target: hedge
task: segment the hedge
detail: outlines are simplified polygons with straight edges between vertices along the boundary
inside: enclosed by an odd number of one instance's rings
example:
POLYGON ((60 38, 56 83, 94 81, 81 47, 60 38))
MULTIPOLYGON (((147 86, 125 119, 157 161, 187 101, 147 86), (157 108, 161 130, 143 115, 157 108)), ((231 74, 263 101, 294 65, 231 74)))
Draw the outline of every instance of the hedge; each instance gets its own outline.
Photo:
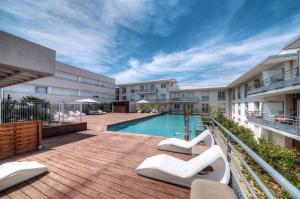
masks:
POLYGON ((294 185, 299 189, 300 187, 300 182, 297 177, 300 175, 299 169, 296 169, 295 165, 300 162, 299 154, 296 150, 283 147, 263 139, 256 139, 252 130, 243 126, 242 126, 230 119, 228 119, 221 114, 217 114, 216 117, 217 121, 230 131, 242 141, 255 152, 263 159, 294 185))

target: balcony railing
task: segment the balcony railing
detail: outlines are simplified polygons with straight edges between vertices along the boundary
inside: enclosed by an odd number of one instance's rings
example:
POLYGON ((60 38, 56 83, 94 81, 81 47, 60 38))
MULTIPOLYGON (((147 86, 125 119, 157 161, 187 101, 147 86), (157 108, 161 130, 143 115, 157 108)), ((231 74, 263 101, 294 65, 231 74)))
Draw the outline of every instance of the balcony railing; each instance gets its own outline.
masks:
POLYGON ((298 69, 297 67, 290 70, 289 70, 264 80, 260 82, 258 82, 248 87, 249 91, 248 90, 248 95, 251 95, 266 92, 272 90, 278 89, 286 87, 295 86, 300 84, 300 78, 298 73, 298 69))
POLYGON ((140 93, 157 93, 158 91, 158 89, 152 88, 148 89, 141 89, 137 91, 140 93))
POLYGON ((143 98, 145 99, 139 99, 141 100, 145 100, 151 103, 155 103, 168 102, 168 99, 147 99, 143 98))
POLYGON ((277 114, 273 115, 261 112, 249 112, 248 111, 247 116, 248 121, 267 126, 276 129, 292 134, 298 136, 300 136, 300 122, 299 117, 289 116, 277 114))
POLYGON ((247 162, 238 147, 243 150, 245 154, 251 158, 255 163, 261 167, 264 172, 265 172, 278 184, 293 198, 300 198, 300 192, 298 188, 294 186, 276 170, 264 160, 244 143, 231 132, 223 126, 217 121, 211 117, 206 117, 202 116, 203 121, 208 121, 205 123, 210 123, 217 142, 220 146, 226 145, 225 149, 226 151, 227 159, 230 165, 232 177, 232 186, 239 198, 260 198, 257 192, 257 187, 262 190, 266 198, 275 198, 270 188, 265 185, 265 181, 261 179, 261 176, 257 174, 247 162), (257 185, 256 188, 249 180, 249 178, 254 180, 257 185), (223 138, 219 133, 218 133, 220 129, 224 134, 223 138))
POLYGON ((198 102, 198 98, 193 97, 189 97, 187 98, 170 98, 169 101, 172 102, 198 102))

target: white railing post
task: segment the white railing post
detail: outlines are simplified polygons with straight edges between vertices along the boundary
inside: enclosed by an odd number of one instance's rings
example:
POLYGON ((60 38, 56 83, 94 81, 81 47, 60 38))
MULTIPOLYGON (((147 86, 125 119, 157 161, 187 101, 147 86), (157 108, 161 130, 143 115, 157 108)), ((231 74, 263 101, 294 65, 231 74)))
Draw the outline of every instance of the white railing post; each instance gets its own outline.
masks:
POLYGON ((82 103, 80 103, 80 122, 82 122, 82 103))
POLYGON ((59 102, 58 107, 58 114, 59 126, 61 123, 61 105, 59 102))

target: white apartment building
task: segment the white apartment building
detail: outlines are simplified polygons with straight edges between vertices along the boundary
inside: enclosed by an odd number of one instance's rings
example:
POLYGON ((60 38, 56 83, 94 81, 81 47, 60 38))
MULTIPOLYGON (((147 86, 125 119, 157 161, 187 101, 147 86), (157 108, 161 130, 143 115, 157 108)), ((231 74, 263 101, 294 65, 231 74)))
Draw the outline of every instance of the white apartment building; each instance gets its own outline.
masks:
POLYGON ((300 150, 300 89, 299 66, 299 59, 300 39, 300 37, 284 47, 279 55, 270 56, 262 62, 230 84, 229 83, 230 92, 231 118, 235 121, 247 127, 251 128, 257 137, 262 137, 279 145, 291 148, 291 146, 300 150), (290 50, 290 48, 295 48, 296 45, 296 49, 290 50))
POLYGON ((114 101, 115 89, 115 79, 95 73, 56 61, 55 60, 55 51, 14 36, 4 32, 1 32, 1 48, 4 48, 0 55, 1 66, 0 67, 0 76, 3 73, 1 81, 4 87, 1 92, 1 96, 5 98, 9 95, 14 99, 18 99, 25 96, 34 96, 39 98, 46 99, 52 103, 76 103, 76 100, 87 98, 91 98, 104 103, 109 103, 114 101), (19 69, 14 65, 19 65, 24 68, 19 69))
POLYGON ((229 95, 227 87, 213 87, 215 86, 207 87, 186 86, 182 86, 177 89, 170 92, 170 96, 171 110, 174 110, 175 112, 184 110, 184 106, 187 106, 188 109, 193 110, 194 113, 201 113, 218 112, 222 113, 229 118, 229 100, 226 99, 229 95))
POLYGON ((159 80, 136 82, 137 83, 120 84, 118 85, 119 93, 119 100, 125 101, 136 102, 140 100, 144 99, 150 102, 164 102, 170 99, 170 91, 175 90, 173 89, 178 89, 177 82, 175 79, 170 79, 168 80, 159 80))
POLYGON ((77 99, 91 98, 101 102, 108 103, 114 101, 115 83, 114 79, 66 64, 60 62, 56 62, 55 67, 55 74, 52 76, 8 87, 4 88, 4 96, 6 97, 9 95, 16 99, 20 98, 24 96, 34 96, 39 98, 46 99, 53 103, 75 103, 77 99))
POLYGON ((186 108, 190 110, 195 113, 208 113, 210 107, 215 107, 216 111, 222 112, 229 117, 229 100, 226 101, 226 96, 228 96, 228 90, 224 87, 192 87, 194 86, 178 87, 176 79, 168 79, 170 80, 165 80, 145 81, 133 83, 126 84, 122 84, 118 85, 119 96, 119 100, 124 101, 129 101, 131 105, 130 111, 136 111, 135 103, 140 100, 147 100, 151 104, 155 104, 160 103, 164 111, 178 112, 182 112, 186 108))

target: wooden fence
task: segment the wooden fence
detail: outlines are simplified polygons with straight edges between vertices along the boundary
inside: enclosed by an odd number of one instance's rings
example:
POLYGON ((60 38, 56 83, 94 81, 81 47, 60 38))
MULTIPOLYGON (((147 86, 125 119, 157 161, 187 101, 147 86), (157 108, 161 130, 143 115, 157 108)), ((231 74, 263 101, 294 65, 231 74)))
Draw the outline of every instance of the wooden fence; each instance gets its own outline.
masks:
POLYGON ((22 122, 8 123, 0 124, 0 159, 8 158, 9 157, 26 152, 36 150, 41 143, 42 137, 42 133, 41 135, 42 130, 41 125, 42 127, 42 122, 38 121, 30 121, 26 122, 22 122))

